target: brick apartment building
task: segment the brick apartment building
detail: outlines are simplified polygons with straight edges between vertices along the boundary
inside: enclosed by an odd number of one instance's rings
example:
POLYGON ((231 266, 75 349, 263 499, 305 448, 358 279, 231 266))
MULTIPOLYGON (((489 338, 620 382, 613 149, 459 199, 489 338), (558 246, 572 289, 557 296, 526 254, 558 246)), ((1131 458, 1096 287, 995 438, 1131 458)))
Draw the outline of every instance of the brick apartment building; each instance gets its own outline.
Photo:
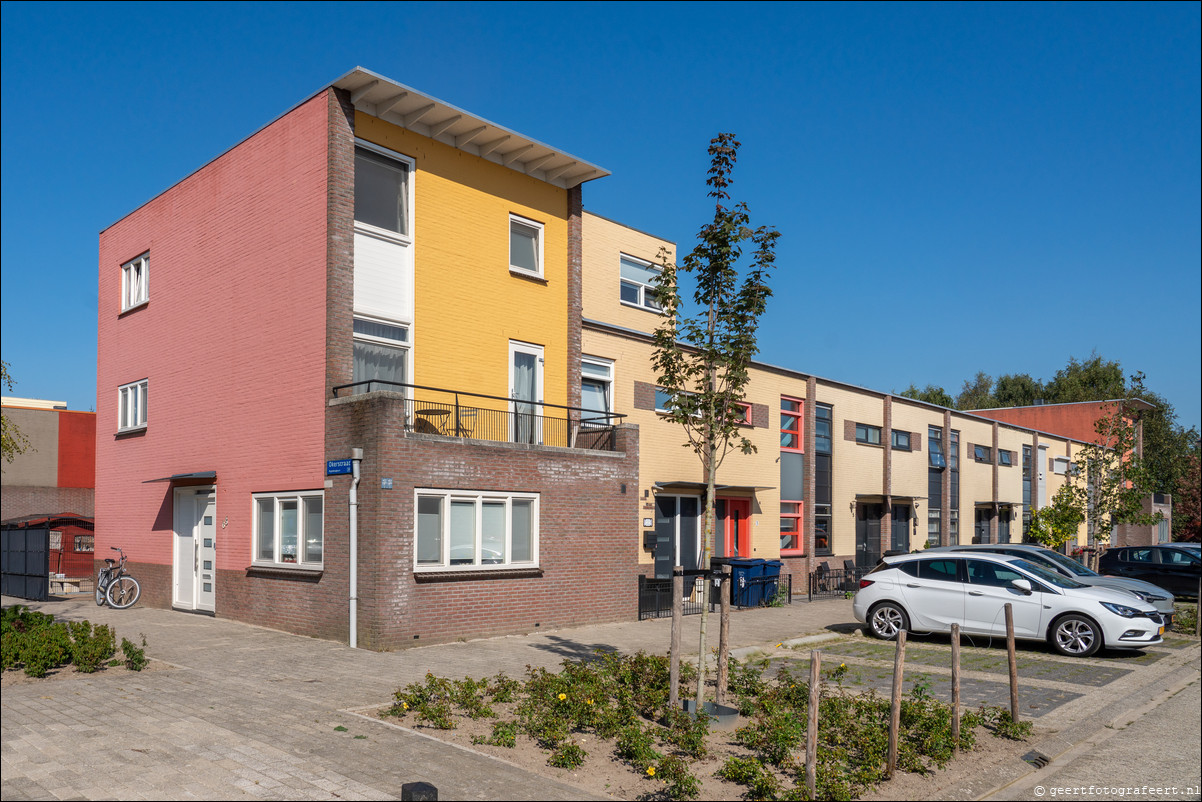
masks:
MULTIPOLYGON (((355 69, 102 232, 100 240, 96 551, 123 546, 148 604, 219 615, 374 648, 637 617, 637 578, 699 563, 704 486, 699 464, 665 416, 650 357, 659 311, 650 292, 661 251, 674 258, 674 243, 583 210, 583 183, 608 174, 601 168, 366 70, 355 69), (326 463, 346 459, 362 449, 359 481, 326 463)), ((883 553, 937 544, 1019 540, 1024 518, 1063 485, 1082 440, 1029 425, 993 420, 758 362, 747 395, 746 433, 757 453, 730 455, 719 474, 717 556, 781 558, 785 572, 802 578, 820 564, 872 566, 883 553)))

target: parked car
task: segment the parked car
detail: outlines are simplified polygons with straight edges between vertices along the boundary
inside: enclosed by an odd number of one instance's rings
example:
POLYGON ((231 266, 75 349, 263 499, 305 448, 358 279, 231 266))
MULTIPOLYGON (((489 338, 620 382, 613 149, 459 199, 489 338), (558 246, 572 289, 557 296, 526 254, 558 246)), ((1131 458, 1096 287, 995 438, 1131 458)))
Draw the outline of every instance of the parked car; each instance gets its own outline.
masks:
POLYGON ((1162 643, 1164 621, 1154 608, 1128 593, 1103 587, 1092 587, 1019 558, 991 554, 923 553, 886 558, 862 579, 853 602, 854 615, 875 636, 889 641, 902 629, 920 632, 949 632, 952 624, 959 624, 964 635, 1005 636, 1004 604, 1011 603, 1015 638, 1048 641, 1054 649, 1065 656, 1086 657, 1105 646, 1113 648, 1141 648, 1162 643))
POLYGON ((1137 579, 1114 576, 1107 577, 1095 572, 1073 559, 1050 549, 1033 544, 1004 543, 1000 544, 976 544, 927 548, 926 553, 945 551, 987 553, 995 553, 1022 558, 1034 564, 1067 576, 1087 585, 1127 591, 1155 608, 1165 620, 1166 627, 1171 626, 1175 600, 1173 594, 1152 583, 1137 579))
POLYGON ((1109 549, 1100 556, 1099 569, 1102 573, 1144 580, 1160 586, 1180 596, 1197 598, 1199 579, 1202 574, 1202 557, 1196 549, 1174 545, 1158 545, 1154 546, 1133 546, 1109 549))

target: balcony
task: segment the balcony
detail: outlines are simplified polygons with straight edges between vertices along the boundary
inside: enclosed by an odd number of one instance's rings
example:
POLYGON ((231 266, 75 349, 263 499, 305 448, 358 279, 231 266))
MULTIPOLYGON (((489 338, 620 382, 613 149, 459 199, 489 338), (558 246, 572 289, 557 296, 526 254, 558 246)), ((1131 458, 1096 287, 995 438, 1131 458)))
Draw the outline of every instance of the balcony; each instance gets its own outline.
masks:
POLYGON ((334 387, 332 391, 335 398, 385 390, 403 396, 405 426, 407 431, 422 434, 476 440, 606 451, 616 451, 616 427, 625 416, 580 408, 388 381, 368 380, 334 387))

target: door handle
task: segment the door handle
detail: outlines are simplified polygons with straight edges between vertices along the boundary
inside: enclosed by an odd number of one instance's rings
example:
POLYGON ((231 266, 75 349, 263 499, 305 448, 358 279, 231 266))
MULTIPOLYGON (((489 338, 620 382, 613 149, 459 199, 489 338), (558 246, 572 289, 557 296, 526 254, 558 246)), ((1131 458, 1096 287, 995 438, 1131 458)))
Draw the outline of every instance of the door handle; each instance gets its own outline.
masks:
POLYGON ((908 583, 905 587, 912 588, 917 588, 921 587, 921 585, 916 583, 908 583))
POLYGON ((974 596, 984 596, 983 592, 977 591, 971 591, 970 590, 969 595, 974 596))

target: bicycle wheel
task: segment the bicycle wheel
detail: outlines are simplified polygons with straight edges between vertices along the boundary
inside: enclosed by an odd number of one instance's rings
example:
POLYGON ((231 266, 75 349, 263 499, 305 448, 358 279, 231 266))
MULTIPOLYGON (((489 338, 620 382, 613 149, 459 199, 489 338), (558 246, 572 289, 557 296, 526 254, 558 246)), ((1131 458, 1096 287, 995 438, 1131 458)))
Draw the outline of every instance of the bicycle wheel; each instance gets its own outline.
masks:
POLYGON ((113 581, 109 586, 107 592, 108 603, 115 609, 124 609, 132 606, 139 600, 141 590, 138 581, 131 576, 122 576, 113 581))

